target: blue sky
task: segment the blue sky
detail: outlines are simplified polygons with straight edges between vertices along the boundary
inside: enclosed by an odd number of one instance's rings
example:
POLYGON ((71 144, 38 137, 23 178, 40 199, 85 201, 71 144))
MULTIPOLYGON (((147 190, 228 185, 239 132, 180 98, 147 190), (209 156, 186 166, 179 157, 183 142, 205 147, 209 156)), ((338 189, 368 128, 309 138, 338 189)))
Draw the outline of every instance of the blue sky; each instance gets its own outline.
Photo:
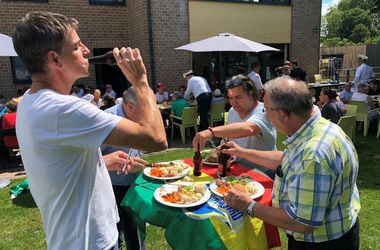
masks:
POLYGON ((339 0, 322 0, 322 15, 325 15, 329 7, 330 8, 332 6, 336 5, 341 1, 339 0))

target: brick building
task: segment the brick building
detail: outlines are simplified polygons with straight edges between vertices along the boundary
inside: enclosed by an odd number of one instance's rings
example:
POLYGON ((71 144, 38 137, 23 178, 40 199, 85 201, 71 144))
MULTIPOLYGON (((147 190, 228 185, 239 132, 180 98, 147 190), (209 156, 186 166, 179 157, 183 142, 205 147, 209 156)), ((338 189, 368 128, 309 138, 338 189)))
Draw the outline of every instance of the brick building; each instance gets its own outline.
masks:
MULTIPOLYGON (((0 33, 11 36, 17 21, 29 11, 50 11, 60 13, 77 18, 80 23, 79 35, 88 48, 96 55, 101 54, 117 46, 128 46, 140 48, 149 74, 149 80, 154 88, 154 83, 162 82, 166 83, 168 91, 172 91, 184 84, 182 73, 193 67, 197 68, 198 59, 205 55, 195 55, 190 52, 174 50, 173 48, 198 40, 215 35, 222 32, 228 32, 281 49, 280 61, 287 59, 295 60, 311 75, 318 72, 319 44, 319 36, 321 0, 311 0, 307 1, 297 0, 232 0, 228 1, 176 0, 32 0, 0 0, 0 33)), ((102 88, 106 83, 111 83, 119 94, 128 87, 128 83, 122 76, 117 67, 103 65, 92 68, 90 77, 79 81, 79 83, 102 88)), ((14 96, 17 88, 30 85, 20 80, 16 83, 14 78, 19 79, 16 69, 20 70, 16 59, 7 57, 0 57, 0 92, 8 97, 14 96)), ((269 56, 259 55, 260 62, 269 67, 275 67, 269 56)), ((256 58, 255 54, 250 57, 256 58)))

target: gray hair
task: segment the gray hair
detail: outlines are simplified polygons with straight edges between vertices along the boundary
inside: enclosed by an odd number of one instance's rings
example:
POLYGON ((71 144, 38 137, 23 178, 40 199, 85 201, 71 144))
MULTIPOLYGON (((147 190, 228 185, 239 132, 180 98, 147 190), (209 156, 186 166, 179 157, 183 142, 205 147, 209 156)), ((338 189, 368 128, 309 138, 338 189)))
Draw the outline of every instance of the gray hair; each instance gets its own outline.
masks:
POLYGON ((77 30, 79 23, 76 19, 67 17, 58 13, 44 12, 30 12, 17 23, 15 32, 13 36, 13 41, 14 47, 19 57, 24 63, 30 74, 39 74, 45 72, 44 68, 47 58, 47 53, 50 51, 61 52, 64 44, 68 36, 68 31, 71 29, 77 30))
POLYGON ((274 108, 282 109, 290 113, 294 113, 296 115, 300 117, 304 117, 308 115, 311 111, 313 107, 313 103, 311 94, 305 83, 301 81, 297 81, 289 78, 279 77, 274 79, 267 82, 264 86, 265 95, 268 95, 271 101, 274 108))
POLYGON ((133 86, 129 87, 125 92, 124 90, 123 97, 123 102, 124 104, 131 103, 135 105, 137 105, 137 102, 136 93, 133 86))

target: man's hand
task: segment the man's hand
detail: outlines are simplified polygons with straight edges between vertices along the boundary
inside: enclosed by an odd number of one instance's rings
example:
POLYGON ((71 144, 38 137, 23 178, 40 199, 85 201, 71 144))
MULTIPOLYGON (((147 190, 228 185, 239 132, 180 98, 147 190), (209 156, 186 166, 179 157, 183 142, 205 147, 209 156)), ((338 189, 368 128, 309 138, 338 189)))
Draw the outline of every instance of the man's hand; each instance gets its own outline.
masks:
POLYGON ((121 49, 115 48, 113 50, 113 54, 115 58, 118 65, 126 77, 131 83, 133 85, 139 84, 143 83, 148 84, 147 76, 147 72, 140 53, 139 49, 136 48, 134 49, 122 47, 121 49))
POLYGON ((224 200, 227 204, 229 206, 233 208, 242 212, 245 212, 249 205, 252 199, 250 197, 247 193, 244 193, 235 189, 231 188, 224 196, 224 200))
POLYGON ((194 136, 192 144, 194 149, 194 150, 198 150, 198 143, 199 145, 200 150, 204 149, 208 141, 213 138, 213 136, 211 132, 208 129, 201 132, 199 132, 194 136))
POLYGON ((129 171, 129 173, 134 173, 142 170, 148 163, 148 162, 140 158, 136 157, 130 157, 130 163, 131 167, 129 171))
POLYGON ((116 151, 114 152, 103 156, 103 159, 108 170, 109 171, 117 171, 118 173, 121 172, 121 171, 125 164, 126 166, 125 172, 126 171, 128 171, 130 167, 130 160, 127 160, 129 155, 122 151, 116 151))
POLYGON ((226 145, 230 148, 226 149, 224 149, 223 148, 222 153, 225 153, 229 155, 233 155, 239 157, 241 157, 241 155, 243 148, 242 148, 233 141, 228 141, 227 143, 226 141, 226 145))

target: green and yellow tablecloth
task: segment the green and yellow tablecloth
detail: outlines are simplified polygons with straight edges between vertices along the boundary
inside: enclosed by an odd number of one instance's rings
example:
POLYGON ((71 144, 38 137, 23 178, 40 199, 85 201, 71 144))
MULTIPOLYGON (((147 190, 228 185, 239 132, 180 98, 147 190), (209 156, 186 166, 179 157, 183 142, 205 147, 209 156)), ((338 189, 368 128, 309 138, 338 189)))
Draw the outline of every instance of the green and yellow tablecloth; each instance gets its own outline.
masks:
MULTIPOLYGON (((145 223, 161 227, 166 228, 165 237, 169 245, 174 249, 179 249, 183 250, 190 249, 204 250, 221 249, 250 249, 255 250, 268 249, 280 246, 280 241, 277 228, 259 219, 250 217, 227 206, 222 199, 215 197, 211 197, 209 201, 203 205, 197 207, 184 209, 170 207, 163 205, 155 200, 153 195, 155 190, 165 183, 159 180, 154 180, 144 175, 140 175, 122 201, 122 205, 134 213, 141 228, 145 228, 145 223)), ((271 201, 271 194, 273 183, 271 179, 257 172, 248 169, 238 164, 231 166, 231 174, 235 175, 248 174, 255 180, 263 184, 265 191, 264 195, 256 200, 263 204, 270 205, 271 201)), ((216 168, 212 167, 202 166, 203 174, 198 177, 190 176, 197 182, 209 182, 216 177, 216 168)), ((192 165, 191 158, 184 161, 192 165)))

